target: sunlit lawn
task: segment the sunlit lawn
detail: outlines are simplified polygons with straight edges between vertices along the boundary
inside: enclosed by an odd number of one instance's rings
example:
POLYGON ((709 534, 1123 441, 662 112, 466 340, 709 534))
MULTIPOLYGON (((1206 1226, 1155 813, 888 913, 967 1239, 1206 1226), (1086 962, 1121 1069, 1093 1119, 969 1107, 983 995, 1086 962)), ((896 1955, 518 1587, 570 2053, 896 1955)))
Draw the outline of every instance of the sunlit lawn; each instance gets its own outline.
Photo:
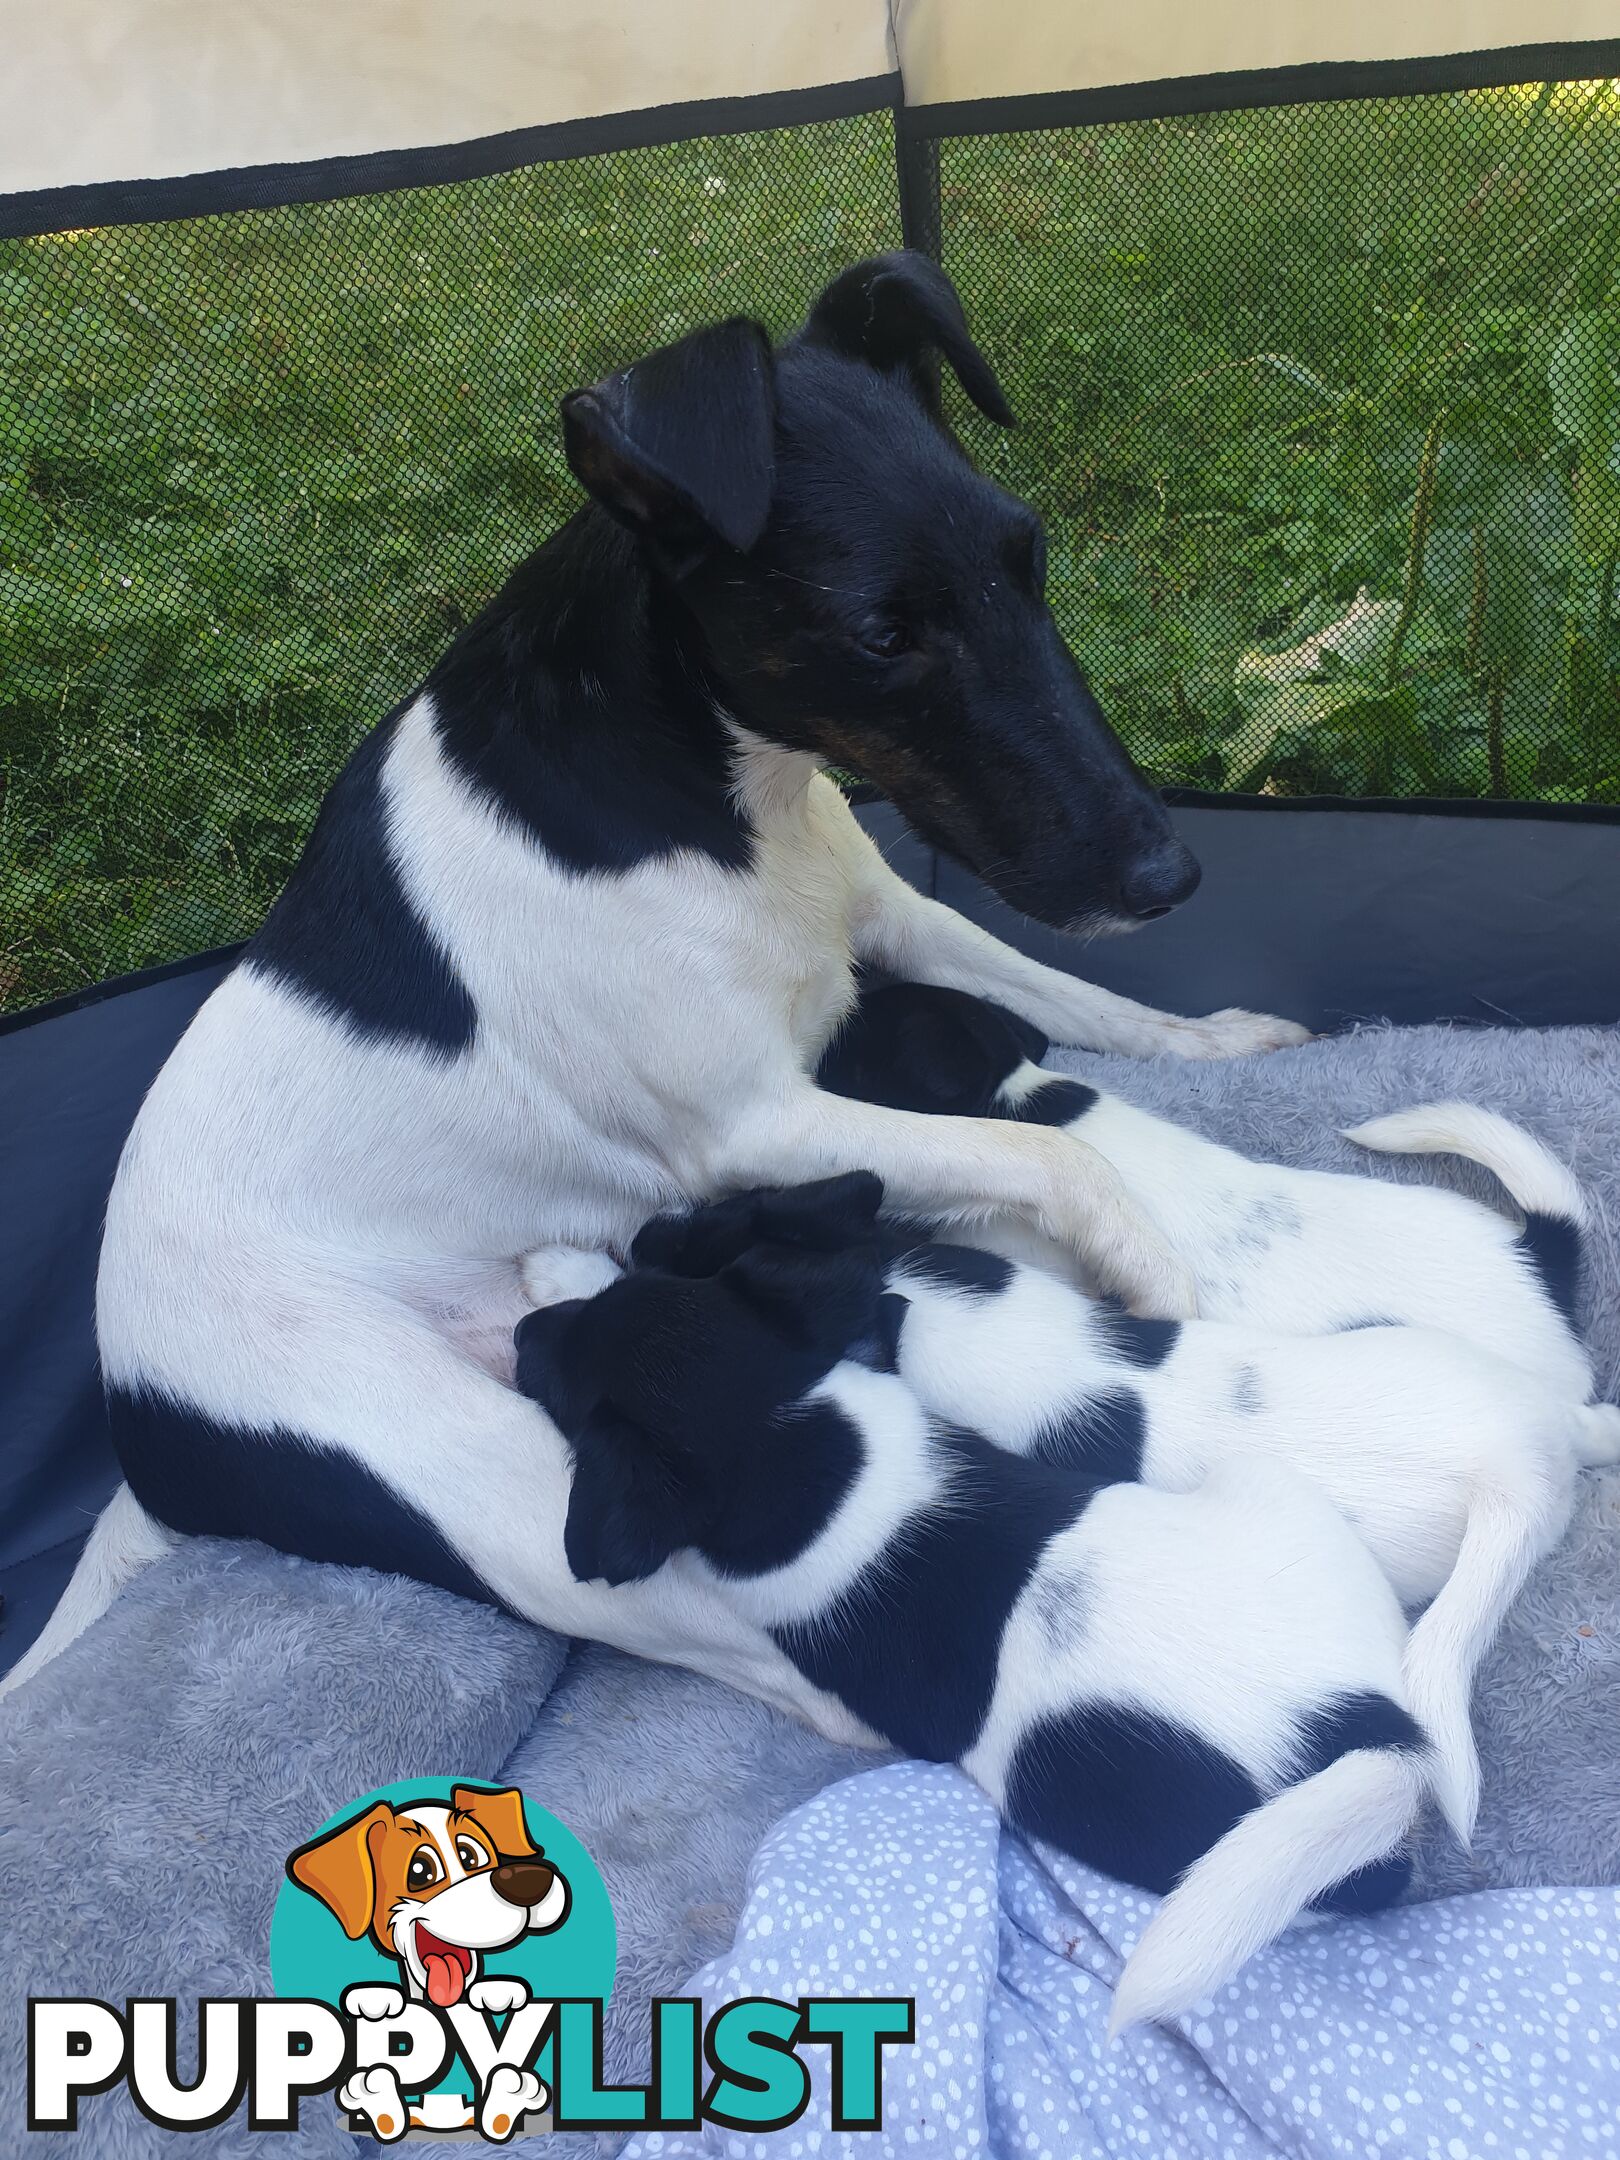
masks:
MULTIPOLYGON (((1620 100, 1605 85, 1231 116, 946 146, 946 253, 1023 419, 1014 437, 967 424, 972 449, 1049 513, 1056 604, 1118 724, 1160 778, 1262 788, 1620 796, 1620 698, 1608 649, 1620 456, 1615 280, 1620 241, 1620 100)), ((699 319, 743 308, 784 329, 834 268, 898 237, 887 120, 618 156, 373 200, 0 245, 0 1002, 16 1004, 245 933, 293 861, 323 788, 358 734, 409 686, 498 580, 577 500, 556 446, 557 396, 699 319)))

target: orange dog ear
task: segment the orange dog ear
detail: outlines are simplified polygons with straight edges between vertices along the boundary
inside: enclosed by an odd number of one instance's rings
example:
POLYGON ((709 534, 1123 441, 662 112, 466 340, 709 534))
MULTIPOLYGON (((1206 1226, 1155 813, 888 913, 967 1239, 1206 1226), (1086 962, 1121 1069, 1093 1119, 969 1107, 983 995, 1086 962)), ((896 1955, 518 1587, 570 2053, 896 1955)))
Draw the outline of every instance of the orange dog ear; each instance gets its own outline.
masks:
POLYGON ((358 1940, 369 1931, 375 1911, 376 1881, 371 1834, 391 1822, 394 1812, 385 1802, 377 1802, 369 1811, 297 1849, 287 1858, 286 1869, 290 1879, 322 1901, 332 1911, 351 1940, 358 1940))
POLYGON ((464 1786, 454 1786, 452 1790, 452 1806, 473 1816, 491 1834, 499 1858, 517 1858, 533 1855, 538 1851, 529 1834, 524 1816, 522 1794, 514 1788, 491 1793, 464 1786))

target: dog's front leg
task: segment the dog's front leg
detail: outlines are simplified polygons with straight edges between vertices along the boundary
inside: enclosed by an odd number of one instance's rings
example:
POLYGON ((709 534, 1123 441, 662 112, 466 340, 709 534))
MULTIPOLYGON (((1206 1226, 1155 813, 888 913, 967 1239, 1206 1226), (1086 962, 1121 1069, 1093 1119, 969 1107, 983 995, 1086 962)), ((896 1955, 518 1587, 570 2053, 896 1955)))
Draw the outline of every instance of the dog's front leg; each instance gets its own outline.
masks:
POLYGON ((1164 1318, 1190 1317, 1197 1309, 1192 1278, 1150 1219, 1131 1200, 1112 1165, 1088 1145, 1059 1129, 990 1120, 908 1113, 827 1094, 806 1081, 743 1115, 729 1128, 708 1167, 709 1190, 797 1182, 866 1169, 883 1178, 889 1207, 963 1225, 1010 1213, 1076 1257, 1095 1286, 1123 1298, 1135 1313, 1164 1318))
POLYGON ((952 909, 921 894, 889 870, 874 848, 863 866, 863 904, 853 937, 857 956, 899 979, 967 992, 1006 1007, 1056 1041, 1090 1050, 1140 1057, 1168 1055, 1194 1059, 1225 1059, 1297 1045, 1310 1039, 1309 1030, 1285 1019, 1230 1008, 1197 1020, 1163 1013, 1044 965, 1011 948, 952 909))

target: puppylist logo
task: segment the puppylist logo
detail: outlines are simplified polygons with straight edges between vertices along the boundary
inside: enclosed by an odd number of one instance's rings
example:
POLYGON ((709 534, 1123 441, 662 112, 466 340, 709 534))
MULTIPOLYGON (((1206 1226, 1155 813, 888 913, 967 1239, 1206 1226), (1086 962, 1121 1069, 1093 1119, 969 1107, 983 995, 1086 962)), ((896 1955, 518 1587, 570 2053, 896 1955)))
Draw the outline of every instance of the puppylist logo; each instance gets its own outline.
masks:
POLYGON ((705 2122, 751 2131, 782 2128, 804 2116, 813 2096, 807 2049, 825 2050, 832 2129, 881 2128, 883 2048, 914 2039, 911 1999, 748 1998, 706 2013, 698 1999, 664 1998, 652 2003, 651 2077, 645 2086, 603 2082, 602 2017, 615 1974, 616 1940, 610 1900, 590 1854, 558 1819, 516 1789, 421 1779, 380 1788, 332 1818, 289 1855, 271 1929, 273 1998, 204 1999, 197 2011, 195 2070, 182 2081, 174 1998, 29 2000, 29 2130, 77 2131, 81 2099, 123 2084, 148 2120, 180 2132, 219 2125, 239 2113, 251 2131, 297 2130, 301 2104, 337 2104, 351 2129, 382 2141, 472 2133, 495 2145, 548 2130, 695 2129, 705 2122))

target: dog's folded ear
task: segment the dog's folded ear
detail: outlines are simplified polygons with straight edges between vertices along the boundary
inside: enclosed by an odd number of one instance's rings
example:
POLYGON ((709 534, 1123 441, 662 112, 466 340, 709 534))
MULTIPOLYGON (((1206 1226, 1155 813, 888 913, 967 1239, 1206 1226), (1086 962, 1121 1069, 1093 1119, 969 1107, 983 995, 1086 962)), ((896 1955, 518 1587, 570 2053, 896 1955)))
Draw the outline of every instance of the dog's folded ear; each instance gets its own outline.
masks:
POLYGON ((760 1244, 722 1270, 715 1280, 793 1349, 818 1351, 831 1366, 851 1344, 872 1331, 883 1286, 874 1243, 828 1252, 775 1242, 760 1244))
POLYGON ((285 1864, 289 1878, 329 1907, 350 1940, 358 1940, 368 1932, 374 1917, 376 1894, 373 1836, 388 1826, 393 1812, 387 1804, 379 1801, 368 1811, 308 1842, 290 1854, 285 1864))
POLYGON ((886 372, 904 369, 931 410, 938 410, 939 392, 936 355, 943 355, 974 406, 1002 427, 1014 427, 1016 420, 987 359, 973 341, 954 284, 938 265, 920 252, 904 250, 868 258, 845 271, 826 288, 811 310, 803 335, 812 342, 824 344, 886 372))
POLYGON ((760 1238, 799 1245, 817 1251, 836 1252, 851 1244, 872 1241, 884 1195, 883 1181, 874 1172, 858 1171, 757 1194, 753 1220, 760 1238))
POLYGON ((451 1803, 455 1810, 471 1815, 489 1834, 495 1845, 495 1856, 500 1860, 533 1857, 541 1850, 535 1845, 528 1829, 521 1792, 514 1788, 489 1791, 469 1786, 452 1786, 451 1803))
POLYGON ((599 1405, 572 1443, 573 1478, 564 1532, 565 1555, 572 1574, 582 1582, 603 1581, 615 1587, 650 1576, 676 1552, 694 1543, 698 1526, 693 1477, 673 1452, 631 1421, 599 1405))
POLYGON ((774 485, 774 363, 768 334, 758 322, 738 316, 692 333, 594 385, 567 395, 561 405, 565 450, 571 468, 584 487, 619 522, 652 544, 672 571, 686 571, 717 544, 742 552, 753 547, 765 529, 774 485))
POLYGON ((754 1242, 758 1193, 746 1192, 709 1203, 686 1214, 660 1215, 646 1223, 633 1240, 629 1253, 634 1266, 692 1277, 710 1276, 754 1242))

